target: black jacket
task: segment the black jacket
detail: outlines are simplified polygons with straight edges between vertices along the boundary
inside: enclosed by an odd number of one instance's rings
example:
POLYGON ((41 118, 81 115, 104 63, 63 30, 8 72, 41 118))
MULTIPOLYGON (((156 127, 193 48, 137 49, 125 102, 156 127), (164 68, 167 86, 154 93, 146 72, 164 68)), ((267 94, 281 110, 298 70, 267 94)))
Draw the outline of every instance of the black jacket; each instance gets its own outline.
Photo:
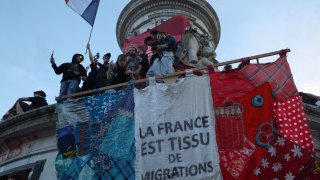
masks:
POLYGON ((81 76, 87 76, 85 68, 80 64, 78 63, 62 63, 58 68, 56 64, 53 64, 52 66, 56 74, 63 74, 63 76, 61 82, 69 80, 78 80, 79 84, 81 80, 81 76))
POLYGON ((127 82, 132 79, 130 75, 126 75, 127 67, 125 67, 115 66, 112 70, 111 77, 112 77, 110 81, 110 85, 113 85, 122 83, 127 82))

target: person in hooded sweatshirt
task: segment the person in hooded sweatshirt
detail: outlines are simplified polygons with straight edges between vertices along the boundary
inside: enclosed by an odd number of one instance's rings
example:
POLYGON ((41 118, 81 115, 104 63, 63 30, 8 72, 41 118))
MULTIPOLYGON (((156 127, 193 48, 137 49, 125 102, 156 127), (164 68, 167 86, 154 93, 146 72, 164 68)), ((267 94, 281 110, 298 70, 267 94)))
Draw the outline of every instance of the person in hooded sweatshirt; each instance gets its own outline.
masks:
POLYGON ((59 96, 69 95, 77 92, 80 90, 79 85, 81 81, 81 78, 86 78, 87 76, 85 68, 80 64, 84 59, 83 55, 81 54, 75 54, 73 55, 71 63, 64 63, 62 64, 58 67, 55 62, 55 60, 52 53, 50 60, 52 67, 57 75, 63 74, 62 80, 61 81, 60 92, 59 96))

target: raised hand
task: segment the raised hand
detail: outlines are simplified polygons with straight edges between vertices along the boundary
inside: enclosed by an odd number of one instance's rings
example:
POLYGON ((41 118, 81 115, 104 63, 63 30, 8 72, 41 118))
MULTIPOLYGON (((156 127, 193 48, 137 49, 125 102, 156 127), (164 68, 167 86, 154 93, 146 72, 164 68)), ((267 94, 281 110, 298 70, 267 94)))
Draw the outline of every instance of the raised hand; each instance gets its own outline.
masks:
POLYGON ((55 64, 55 61, 53 56, 54 52, 55 51, 53 51, 50 58, 50 62, 51 64, 55 64))

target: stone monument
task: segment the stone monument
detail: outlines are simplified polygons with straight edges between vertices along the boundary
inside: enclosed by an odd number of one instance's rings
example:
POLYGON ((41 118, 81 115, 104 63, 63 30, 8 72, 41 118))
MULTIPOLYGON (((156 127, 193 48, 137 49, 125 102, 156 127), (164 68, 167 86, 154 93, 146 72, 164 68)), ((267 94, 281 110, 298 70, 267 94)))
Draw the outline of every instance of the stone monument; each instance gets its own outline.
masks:
MULTIPOLYGON (((196 52, 190 51, 187 55, 182 52, 177 55, 184 59, 189 59, 185 61, 188 65, 196 66, 207 65, 206 62, 208 58, 213 63, 215 56, 214 52, 219 42, 220 36, 220 25, 218 17, 212 6, 205 0, 131 0, 122 11, 118 19, 116 29, 116 33, 119 46, 122 49, 124 45, 123 43, 124 39, 133 37, 142 33, 156 26, 178 14, 182 14, 186 16, 190 22, 193 30, 188 32, 195 32, 199 42, 200 48, 196 52), (198 61, 204 62, 197 65, 198 61), (202 60, 205 55, 206 59, 202 60)), ((184 42, 184 47, 188 46, 184 42)))

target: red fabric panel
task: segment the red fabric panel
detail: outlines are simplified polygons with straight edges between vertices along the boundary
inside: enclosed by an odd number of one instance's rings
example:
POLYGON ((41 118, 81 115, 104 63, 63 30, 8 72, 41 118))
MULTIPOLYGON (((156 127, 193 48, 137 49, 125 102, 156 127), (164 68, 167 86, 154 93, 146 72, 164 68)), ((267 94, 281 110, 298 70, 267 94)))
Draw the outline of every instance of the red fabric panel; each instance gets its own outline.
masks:
POLYGON ((270 120, 272 120, 274 116, 273 109, 273 104, 274 100, 271 93, 271 88, 269 84, 265 83, 250 93, 247 94, 241 99, 240 104, 242 104, 244 108, 243 116, 244 124, 244 132, 246 137, 252 142, 256 142, 256 136, 258 132, 259 127, 261 124, 270 122, 270 120), (259 95, 264 98, 263 99, 264 101, 262 107, 256 107, 252 105, 252 100, 258 95, 259 95))
MULTIPOLYGON (((152 29, 155 29, 165 32, 168 34, 172 35, 177 41, 180 41, 185 32, 186 28, 190 26, 190 23, 186 16, 181 14, 179 14, 171 18, 157 26, 152 29)), ((150 33, 151 30, 150 30, 134 37, 130 38, 124 40, 124 51, 128 47, 132 45, 136 45, 139 46, 144 45, 144 39, 151 34, 150 33)))
POLYGON ((243 124, 242 115, 243 107, 239 104, 232 104, 234 105, 223 107, 216 107, 214 108, 216 121, 216 137, 219 150, 239 150, 243 149, 244 137, 243 124))
POLYGON ((274 136, 271 147, 268 150, 268 154, 264 157, 259 165, 254 169, 253 173, 260 179, 267 179, 265 180, 274 179, 297 179, 309 161, 313 161, 310 153, 296 144, 285 138, 281 136, 274 136))
POLYGON ((274 95, 277 99, 282 100, 292 96, 298 95, 298 92, 294 83, 290 68, 288 63, 286 59, 286 57, 280 57, 279 59, 272 63, 260 64, 251 64, 244 67, 241 71, 246 75, 249 80, 251 80, 258 86, 266 82, 269 82, 271 86, 274 95))
MULTIPOLYGON (((274 116, 272 108, 273 102, 274 100, 272 96, 270 84, 266 83, 256 88, 240 98, 239 103, 243 106, 244 110, 243 112, 244 134, 248 140, 256 146, 256 148, 246 163, 240 163, 237 158, 229 158, 230 166, 224 167, 223 160, 220 159, 220 166, 224 179, 243 179, 245 180, 250 179, 259 179, 252 173, 254 169, 261 161, 261 159, 267 154, 267 148, 258 145, 255 137, 259 135, 260 132, 264 137, 268 137, 264 139, 258 139, 258 140, 270 145, 271 140, 273 136, 273 127, 271 127, 271 130, 267 129, 262 129, 259 133, 259 129, 268 123, 272 124, 272 120, 274 116), (252 105, 252 101, 258 94, 263 98, 263 102, 260 108, 252 105), (238 178, 234 176, 240 173, 238 178), (231 164, 238 164, 238 167, 231 164), (242 169, 244 169, 240 172, 238 172, 242 169)), ((248 152, 247 150, 243 151, 239 151, 239 156, 240 156, 247 160, 248 152)), ((220 155, 228 151, 219 151, 220 155)))
POLYGON ((255 88, 255 84, 249 80, 247 78, 243 73, 237 70, 233 70, 235 71, 221 72, 215 72, 210 74, 210 82, 212 89, 213 102, 214 106, 225 106, 225 103, 228 102, 232 101, 237 102, 239 101, 242 95, 251 91, 255 88))
POLYGON ((311 133, 308 124, 307 118, 303 109, 302 102, 302 98, 299 96, 296 96, 289 98, 282 101, 278 101, 274 102, 274 106, 275 116, 276 120, 279 125, 279 127, 281 135, 302 147, 308 151, 315 153, 312 141, 311 133))

